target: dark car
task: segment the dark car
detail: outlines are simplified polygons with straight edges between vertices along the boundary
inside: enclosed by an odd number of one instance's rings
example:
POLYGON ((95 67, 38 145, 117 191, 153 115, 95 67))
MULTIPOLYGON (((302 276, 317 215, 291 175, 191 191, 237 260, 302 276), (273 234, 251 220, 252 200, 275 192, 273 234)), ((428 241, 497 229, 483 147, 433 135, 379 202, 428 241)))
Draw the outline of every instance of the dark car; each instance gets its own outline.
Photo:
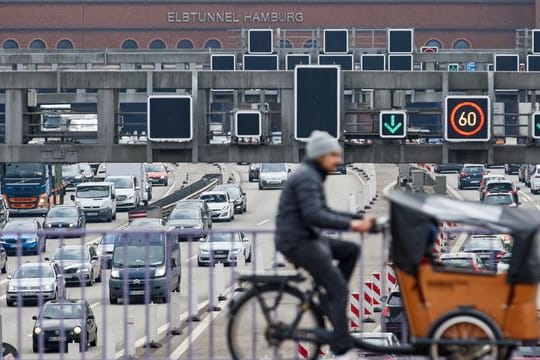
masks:
POLYGON ((7 223, 9 220, 9 210, 7 207, 4 199, 0 199, 0 228, 4 227, 7 223))
POLYGON ((34 324, 32 332, 32 346, 33 352, 44 352, 50 349, 55 349, 60 350, 60 345, 72 342, 80 343, 80 351, 86 351, 90 345, 93 347, 97 345, 97 336, 98 329, 92 309, 86 300, 66 299, 57 301, 55 300, 45 303, 37 316, 33 316, 34 324))
POLYGON ((407 338, 407 326, 406 319, 402 303, 400 291, 398 289, 394 289, 389 293, 384 310, 382 316, 382 327, 383 331, 391 332, 395 334, 398 339, 402 341, 407 338))
POLYGON ((234 209, 235 213, 245 213, 247 210, 247 196, 240 186, 236 184, 225 184, 216 186, 213 190, 218 191, 225 191, 228 193, 231 200, 234 204, 234 209))
POLYGON ((448 164, 436 164, 434 168, 435 173, 453 173, 453 172, 457 173, 462 169, 463 165, 461 164, 450 163, 448 164))
POLYGON ((483 176, 486 172, 484 165, 464 164, 458 176, 458 189, 473 188, 479 188, 482 180, 483 176))
POLYGON ((20 243, 21 255, 30 254, 36 255, 46 251, 46 243, 44 235, 40 231, 42 228, 41 223, 35 219, 27 218, 25 219, 16 219, 9 222, 5 226, 0 236, 0 240, 3 244, 5 251, 9 254, 16 255, 18 254, 17 249, 20 243))
POLYGON ((506 250, 504 243, 501 237, 497 235, 471 235, 464 243, 460 250, 460 251, 474 253, 482 260, 487 270, 496 271, 498 262, 504 257, 506 250))
POLYGON ((7 253, 2 245, 0 243, 0 269, 1 273, 7 273, 7 253))
POLYGON ((62 166, 62 178, 64 185, 67 189, 73 189, 79 184, 85 181, 84 170, 77 164, 67 164, 62 166))
POLYGON ((66 283, 76 283, 85 284, 88 286, 92 286, 96 282, 101 282, 101 262, 93 246, 81 245, 66 245, 56 249, 52 259, 61 269, 66 283))
POLYGON ((521 166, 521 164, 505 164, 504 169, 505 174, 511 175, 518 174, 521 166))
POLYGON ((81 230, 86 228, 86 218, 84 212, 80 206, 74 205, 59 205, 50 209, 46 216, 42 228, 51 230, 51 234, 47 234, 48 237, 61 236, 69 236, 69 233, 65 234, 63 233, 72 230, 81 230))
POLYGON ((210 229, 212 228, 212 214, 210 209, 206 201, 198 199, 188 199, 186 200, 182 200, 178 202, 175 208, 177 209, 182 208, 199 208, 202 210, 203 218, 205 222, 205 226, 210 229))
POLYGON ((260 166, 262 164, 258 163, 251 163, 249 167, 248 176, 249 183, 250 182, 255 182, 259 180, 260 166))
POLYGON ((191 207, 186 207, 182 208, 175 208, 168 217, 167 225, 175 227, 179 240, 186 240, 190 239, 193 241, 197 241, 207 233, 208 229, 207 224, 204 219, 201 208, 197 207, 189 208, 191 207))

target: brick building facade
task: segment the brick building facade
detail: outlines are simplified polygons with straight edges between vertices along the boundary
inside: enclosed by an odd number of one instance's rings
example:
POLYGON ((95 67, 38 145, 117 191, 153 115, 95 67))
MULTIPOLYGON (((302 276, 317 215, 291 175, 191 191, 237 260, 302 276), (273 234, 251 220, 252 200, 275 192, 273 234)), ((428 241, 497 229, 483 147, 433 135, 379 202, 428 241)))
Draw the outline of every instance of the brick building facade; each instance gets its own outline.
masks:
MULTIPOLYGON (((305 0, 234 1, 216 0, 198 1, 168 0, 0 0, 0 43, 3 48, 126 48, 196 48, 211 47, 240 48, 240 28, 281 28, 277 42, 283 46, 302 47, 310 46, 317 37, 317 31, 299 31, 298 29, 336 28, 377 29, 408 27, 415 28, 415 43, 417 47, 427 44, 439 45, 444 48, 514 48, 516 44, 516 29, 533 28, 540 25, 540 0, 403 0, 399 1, 387 0, 370 1, 364 0, 335 1, 305 0)), ((381 40, 375 34, 370 41, 368 32, 359 32, 355 40, 356 47, 370 47, 381 40)))

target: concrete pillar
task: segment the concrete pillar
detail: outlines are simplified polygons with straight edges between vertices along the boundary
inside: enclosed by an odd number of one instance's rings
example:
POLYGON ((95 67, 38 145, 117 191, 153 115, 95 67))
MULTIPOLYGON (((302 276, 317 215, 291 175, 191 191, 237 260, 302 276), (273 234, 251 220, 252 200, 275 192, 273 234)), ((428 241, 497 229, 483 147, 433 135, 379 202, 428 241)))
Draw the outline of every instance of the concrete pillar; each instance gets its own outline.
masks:
POLYGON ((294 122, 294 89, 281 89, 281 116, 282 134, 282 143, 285 145, 292 145, 293 149, 293 154, 292 156, 293 162, 300 162, 299 146, 298 142, 294 140, 295 129, 294 122))
POLYGON ((23 114, 26 101, 25 97, 26 91, 18 89, 5 90, 5 128, 6 144, 13 145, 18 145, 23 143, 24 125, 24 118, 23 114))
POLYGON ((386 90, 374 90, 373 93, 373 104, 375 109, 378 110, 388 110, 392 108, 392 90, 388 90, 384 89, 386 90))
POLYGON ((98 131, 97 140, 98 144, 114 144, 116 141, 116 115, 119 109, 118 92, 117 90, 109 89, 98 89, 97 94, 98 102, 97 106, 98 124, 98 131))
MULTIPOLYGON (((441 96, 442 100, 443 120, 442 119, 443 133, 444 133, 445 120, 444 119, 446 112, 446 104, 445 99, 449 94, 449 82, 448 71, 444 71, 442 74, 442 91, 441 96)), ((449 163, 449 152, 448 143, 444 142, 442 148, 442 164, 449 163)))
POLYGON ((436 176, 435 179, 435 194, 440 195, 446 195, 447 190, 446 181, 447 177, 445 176, 436 176))

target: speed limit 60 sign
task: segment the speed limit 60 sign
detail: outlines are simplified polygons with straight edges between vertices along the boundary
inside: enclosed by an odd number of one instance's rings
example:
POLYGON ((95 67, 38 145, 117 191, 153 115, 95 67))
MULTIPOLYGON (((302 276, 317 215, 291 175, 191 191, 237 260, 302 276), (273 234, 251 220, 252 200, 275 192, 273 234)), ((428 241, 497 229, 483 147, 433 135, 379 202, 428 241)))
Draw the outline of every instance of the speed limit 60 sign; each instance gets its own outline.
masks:
POLYGON ((445 116, 445 140, 451 142, 484 142, 489 141, 491 134, 490 98, 487 96, 448 96, 445 100, 446 107, 445 116))

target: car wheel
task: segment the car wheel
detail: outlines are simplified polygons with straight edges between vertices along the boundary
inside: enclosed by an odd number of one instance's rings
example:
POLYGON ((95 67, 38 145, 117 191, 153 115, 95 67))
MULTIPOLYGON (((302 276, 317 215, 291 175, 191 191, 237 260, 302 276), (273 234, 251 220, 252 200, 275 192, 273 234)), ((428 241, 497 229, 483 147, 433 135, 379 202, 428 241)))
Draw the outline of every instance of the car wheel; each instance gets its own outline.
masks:
POLYGON ((252 261, 252 254, 250 250, 249 257, 246 257, 245 259, 246 263, 251 263, 252 261))
POLYGON ((202 262, 198 260, 197 264, 198 262, 198 267, 203 267, 204 266, 204 262, 203 264, 202 262))
POLYGON ((100 270, 99 275, 95 280, 95 282, 100 283, 101 283, 102 279, 102 270, 101 272, 100 270))
POLYGON ((165 180, 164 186, 168 186, 169 184, 168 179, 166 182, 165 180))
POLYGON ((86 343, 79 343, 79 348, 80 352, 84 352, 88 351, 88 335, 87 333, 86 339, 86 343))
POLYGON ((86 283, 86 286, 90 287, 93 286, 94 282, 94 275, 93 270, 90 274, 89 279, 86 283))
POLYGON ((110 295, 109 298, 109 300, 110 304, 114 305, 118 303, 118 298, 114 297, 110 295))
POLYGON ((7 261, 6 261, 3 266, 1 270, 1 273, 5 274, 6 272, 7 274, 7 261))
POLYGON ((112 220, 116 220, 117 218, 117 216, 116 211, 115 211, 112 216, 112 220))
POLYGON ((14 304, 14 300, 6 299, 6 303, 7 307, 12 307, 14 304))
POLYGON ((258 189, 260 190, 264 190, 261 184, 259 183, 258 189))
POLYGON ((93 341, 90 342, 90 346, 92 347, 96 347, 97 345, 98 334, 96 330, 95 335, 95 337, 93 341))

